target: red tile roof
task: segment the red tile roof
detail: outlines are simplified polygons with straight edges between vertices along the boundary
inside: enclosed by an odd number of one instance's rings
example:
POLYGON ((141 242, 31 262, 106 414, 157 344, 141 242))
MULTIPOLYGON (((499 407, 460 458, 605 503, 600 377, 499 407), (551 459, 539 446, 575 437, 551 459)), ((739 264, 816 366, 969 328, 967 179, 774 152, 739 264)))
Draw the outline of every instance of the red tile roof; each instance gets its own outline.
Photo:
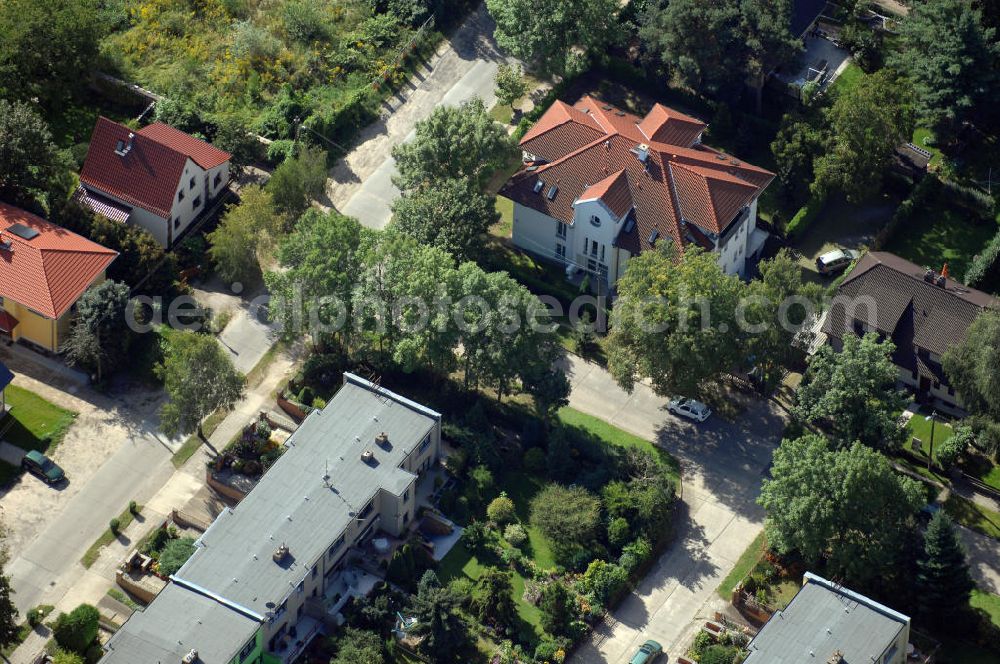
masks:
POLYGON ((627 178, 626 171, 622 169, 586 189, 579 198, 580 201, 593 200, 602 200, 613 213, 620 218, 631 209, 632 197, 627 178))
POLYGON ((230 155, 206 143, 161 123, 153 124, 133 134, 129 128, 100 116, 93 131, 88 152, 80 177, 82 184, 168 219, 186 162, 189 158, 203 168, 211 168, 227 161, 230 155), (116 152, 118 144, 127 145, 131 140, 132 146, 124 156, 116 152))
POLYGON ((600 184, 606 204, 610 198, 623 215, 633 208, 635 221, 619 234, 618 245, 637 253, 652 246, 656 237, 670 237, 680 246, 693 241, 705 246, 708 234, 721 234, 740 212, 773 180, 774 174, 699 144, 693 144, 706 126, 700 121, 657 104, 644 119, 614 108, 586 95, 574 107, 557 101, 521 141, 522 148, 542 161, 515 174, 499 193, 519 203, 567 223, 573 222, 573 201, 582 196, 591 197, 600 184), (650 146, 645 164, 635 153, 640 143, 650 146), (552 184, 558 185, 558 193, 551 201, 546 194, 552 184), (545 185, 539 194, 533 190, 539 178, 545 185), (664 137, 682 144, 664 142, 664 137))
POLYGON ((0 203, 0 242, 4 247, 10 242, 10 248, 0 247, 0 295, 52 319, 60 318, 79 298, 86 289, 117 257, 117 253, 16 207, 0 203), (39 233, 31 239, 25 239, 9 231, 16 223, 39 233))

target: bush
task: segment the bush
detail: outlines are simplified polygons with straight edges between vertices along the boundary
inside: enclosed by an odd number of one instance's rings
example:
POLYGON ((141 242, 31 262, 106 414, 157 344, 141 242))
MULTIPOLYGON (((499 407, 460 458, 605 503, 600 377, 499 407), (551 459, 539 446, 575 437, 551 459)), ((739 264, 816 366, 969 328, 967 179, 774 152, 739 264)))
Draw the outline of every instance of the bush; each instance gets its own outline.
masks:
POLYGON ((518 523, 512 523, 507 526, 504 532, 504 539, 510 544, 515 547, 519 547, 528 540, 528 535, 524 527, 518 523))
POLYGON ((134 515, 138 514, 138 507, 136 501, 133 500, 129 502, 128 508, 130 513, 134 515))
POLYGON ((96 608, 87 604, 81 604, 68 614, 60 614, 53 626, 53 636, 59 646, 76 653, 84 654, 97 637, 100 614, 96 608))
POLYGON ((813 197, 793 216, 786 229, 786 237, 790 240, 801 236, 815 220, 825 203, 825 199, 813 197))
POLYGON ((706 648, 699 661, 702 664, 735 664, 741 660, 741 650, 737 647, 715 644, 706 648))
POLYGON ((507 496, 505 492, 501 492, 500 496, 491 501, 487 509, 487 515, 490 520, 501 526, 514 520, 515 518, 515 507, 513 501, 507 496))
POLYGON ((540 447, 532 447, 525 452, 523 458, 523 467, 529 472, 537 474, 544 470, 545 464, 545 453, 540 447))
POLYGON ((120 529, 120 521, 117 517, 111 519, 109 523, 109 528, 112 534, 116 536, 119 535, 120 529))
POLYGON ((1000 284, 1000 232, 998 232, 980 253, 975 256, 970 264, 964 277, 966 285, 974 287, 984 287, 988 284, 1000 284))
POLYGON ((62 649, 57 649, 53 655, 52 664, 84 664, 84 659, 80 654, 62 649))
POLYGON ((162 551, 159 558, 159 573, 165 576, 169 576, 177 572, 195 551, 195 541, 191 538, 171 539, 165 546, 162 551))
POLYGON ((627 571, 619 565, 601 560, 594 560, 589 565, 581 580, 581 585, 587 592, 592 594, 603 604, 617 597, 626 587, 628 576, 627 571))
POLYGON ((908 197, 898 206, 890 220, 876 236, 873 243, 873 248, 880 251, 891 239, 899 228, 913 217, 916 212, 922 209, 924 203, 929 197, 937 195, 941 189, 941 181, 935 175, 927 175, 913 189, 908 197))
POLYGON ((474 553, 482 548, 485 544, 489 535, 489 529, 481 522, 475 522, 468 525, 463 531, 461 538, 463 544, 469 551, 474 553))
POLYGON ((534 123, 532 120, 527 117, 522 117, 519 122, 513 133, 513 140, 518 143, 530 129, 534 123))
POLYGON ((935 451, 935 455, 942 468, 949 471, 959 460, 968 447, 971 446, 974 439, 974 435, 970 426, 963 425, 955 428, 953 435, 940 444, 935 451))
POLYGON ((629 538, 630 530, 628 521, 623 517, 618 517, 613 519, 609 522, 607 530, 608 540, 611 545, 617 548, 623 547, 629 538))

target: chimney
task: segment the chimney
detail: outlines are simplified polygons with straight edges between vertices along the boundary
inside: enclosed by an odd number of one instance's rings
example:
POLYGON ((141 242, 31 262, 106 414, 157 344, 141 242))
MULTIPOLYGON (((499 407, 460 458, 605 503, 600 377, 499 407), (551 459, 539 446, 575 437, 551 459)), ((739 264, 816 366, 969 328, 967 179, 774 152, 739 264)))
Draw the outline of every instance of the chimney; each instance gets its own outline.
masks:
POLYGON ((182 659, 182 664, 194 664, 199 661, 199 654, 197 650, 191 649, 182 659))
POLYGON ((364 451, 361 455, 361 460, 367 464, 371 464, 374 460, 374 455, 373 451, 369 449, 364 451))
POLYGON ((289 553, 289 548, 284 542, 272 553, 272 560, 276 563, 280 563, 286 558, 289 553))
POLYGON ((841 650, 837 649, 832 653, 830 657, 827 661, 827 664, 843 664, 843 654, 841 650))
POLYGON ((930 283, 934 283, 936 276, 935 272, 931 268, 927 268, 924 275, 924 281, 930 283))
POLYGON ((129 132, 127 142, 119 140, 116 143, 115 153, 122 157, 126 156, 132 148, 135 135, 133 132, 129 132))
POLYGON ((640 144, 632 150, 637 156, 641 163, 646 163, 649 153, 649 146, 646 144, 640 144))
POLYGON ((381 432, 375 437, 375 441, 378 446, 384 449, 388 449, 389 445, 389 435, 385 432, 381 432))
POLYGON ((938 287, 942 288, 946 288, 946 276, 942 274, 937 276, 935 283, 938 287))

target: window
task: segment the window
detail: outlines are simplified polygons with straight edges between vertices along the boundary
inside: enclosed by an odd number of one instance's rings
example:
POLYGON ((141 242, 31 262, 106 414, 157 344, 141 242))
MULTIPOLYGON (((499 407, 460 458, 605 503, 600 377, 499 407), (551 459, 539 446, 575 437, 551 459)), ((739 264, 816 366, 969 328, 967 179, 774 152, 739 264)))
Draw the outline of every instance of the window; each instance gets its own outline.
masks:
POLYGON ((201 197, 200 195, 194 199, 193 204, 193 208, 196 209, 200 207, 201 203, 201 197))
POLYGON ((311 574, 312 578, 315 578, 317 575, 318 569, 318 565, 312 568, 312 572, 311 574))
POLYGON ((177 199, 178 201, 179 202, 184 200, 184 193, 183 189, 178 191, 177 199))
POLYGON ((592 226, 599 227, 600 227, 601 223, 601 218, 596 215, 592 215, 590 218, 590 222, 592 226))
POLYGON ((408 523, 409 521, 410 515, 407 511, 403 516, 403 521, 404 525, 408 523))
POLYGON ((566 254, 566 248, 564 244, 558 243, 557 242, 555 251, 557 256, 565 260, 566 254))
POLYGON ((242 662, 246 660, 249 656, 256 646, 256 633, 245 645, 241 650, 237 659, 238 662, 242 662))
POLYGON ((556 229, 556 236, 559 238, 565 239, 567 234, 566 224, 558 220, 556 223, 557 228, 556 229))
POLYGON ((174 230, 178 230, 180 223, 180 218, 179 216, 174 218, 173 222, 173 226, 174 230))
POLYGON ((332 557, 335 552, 341 547, 342 547, 345 541, 345 536, 343 533, 331 546, 328 552, 328 556, 332 557))
POLYGON ((419 447, 418 453, 422 453, 429 447, 431 439, 430 434, 428 434, 421 443, 419 447))
POLYGON ((592 256, 597 256, 598 252, 598 242, 592 240, 591 251, 592 252, 590 252, 592 256))
POLYGON ((300 593, 304 592, 304 579, 303 581, 299 583, 297 587, 297 591, 300 593))
POLYGON ((359 515, 358 519, 364 519, 372 512, 373 508, 373 501, 370 501, 362 511, 359 515))
POLYGON ((407 503, 409 499, 409 489, 405 490, 403 495, 402 498, 403 503, 407 503))
POLYGON ((558 185, 552 185, 548 191, 547 195, 547 199, 551 201, 555 198, 558 192, 558 185))
POLYGON ((600 248, 600 261, 604 262, 605 258, 605 245, 601 243, 600 248))
POLYGON ((275 611, 274 619, 276 620, 282 616, 287 609, 287 598, 279 605, 275 611))
POLYGON ((192 176, 189 181, 189 189, 193 189, 195 186, 195 177, 192 176))
POLYGON ((534 185, 533 188, 533 192, 537 194, 537 193, 541 192, 544 186, 544 182, 540 179, 538 179, 534 185))
POLYGON ((213 182, 213 186, 217 188, 220 184, 222 179, 222 175, 221 172, 217 172, 215 176, 213 182))

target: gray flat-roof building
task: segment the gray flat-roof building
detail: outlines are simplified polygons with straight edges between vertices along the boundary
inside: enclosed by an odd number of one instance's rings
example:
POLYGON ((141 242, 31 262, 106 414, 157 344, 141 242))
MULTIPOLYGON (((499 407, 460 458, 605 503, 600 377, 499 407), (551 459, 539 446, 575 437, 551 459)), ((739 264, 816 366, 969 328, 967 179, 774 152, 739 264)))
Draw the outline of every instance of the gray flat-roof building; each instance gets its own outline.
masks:
MULTIPOLYGON (((254 620, 260 627, 262 649, 242 660, 218 656, 232 644, 201 647, 192 643, 204 664, 287 662, 294 658, 322 625, 308 615, 330 587, 339 582, 351 553, 381 530, 393 536, 403 535, 414 522, 417 477, 437 462, 440 451, 441 415, 354 375, 345 372, 343 385, 324 410, 311 413, 286 443, 286 450, 238 506, 224 510, 196 543, 195 553, 173 577, 169 588, 182 587, 186 593, 215 602, 229 611, 254 620)), ((132 618, 110 642, 105 662, 156 662, 156 633, 149 621, 132 618), (114 659, 119 642, 134 648, 142 639, 150 643, 149 659, 114 659)), ((199 630, 187 639, 211 638, 212 630, 199 630)), ((148 608, 160 613, 158 597, 148 608)), ((184 641, 178 633, 171 638, 184 641)))
POLYGON ((866 597, 813 574, 806 572, 803 585, 785 609, 777 611, 748 645, 749 654, 743 664, 801 664, 806 661, 821 664, 901 664, 905 662, 910 629, 910 618, 866 597))

